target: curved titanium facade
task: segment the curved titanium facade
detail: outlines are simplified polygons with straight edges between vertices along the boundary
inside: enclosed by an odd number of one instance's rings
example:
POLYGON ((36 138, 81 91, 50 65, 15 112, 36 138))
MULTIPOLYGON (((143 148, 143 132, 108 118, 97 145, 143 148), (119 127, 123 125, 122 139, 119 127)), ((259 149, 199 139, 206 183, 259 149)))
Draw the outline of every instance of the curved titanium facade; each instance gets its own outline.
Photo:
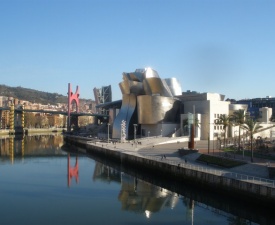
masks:
POLYGON ((176 120, 176 115, 180 106, 180 105, 179 101, 174 99, 170 97, 156 96, 142 95, 144 96, 139 96, 137 97, 138 101, 138 107, 137 105, 138 113, 138 123, 141 124, 155 124, 163 122, 175 122, 176 120))
POLYGON ((167 84, 172 93, 173 96, 178 96, 182 95, 182 90, 181 86, 179 82, 176 78, 167 78, 169 79, 165 79, 165 81, 167 84))
POLYGON ((121 91, 123 95, 122 104, 120 111, 114 121, 113 128, 113 138, 121 138, 121 124, 124 119, 126 122, 126 128, 127 140, 133 136, 134 128, 133 124, 157 124, 163 121, 170 122, 174 122, 176 119, 176 115, 180 107, 180 102, 173 98, 173 93, 178 93, 178 85, 167 85, 166 80, 161 80, 157 72, 149 67, 145 69, 138 69, 134 72, 128 73, 123 73, 123 81, 119 85, 121 91))
POLYGON ((119 113, 116 117, 113 124, 113 128, 112 137, 115 138, 121 138, 121 131, 122 121, 125 120, 126 122, 126 139, 128 139, 129 133, 133 128, 129 125, 135 123, 137 123, 133 121, 136 116, 136 107, 137 103, 136 95, 132 94, 123 94, 122 103, 122 105, 119 113))

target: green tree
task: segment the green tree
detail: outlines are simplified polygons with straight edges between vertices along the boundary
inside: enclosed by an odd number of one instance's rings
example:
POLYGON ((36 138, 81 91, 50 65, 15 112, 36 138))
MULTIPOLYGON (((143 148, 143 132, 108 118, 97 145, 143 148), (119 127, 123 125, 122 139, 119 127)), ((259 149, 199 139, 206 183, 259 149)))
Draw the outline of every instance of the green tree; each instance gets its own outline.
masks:
POLYGON ((25 127, 30 128, 35 126, 35 119, 36 121, 35 116, 35 114, 31 112, 26 112, 24 116, 24 123, 25 127))
POLYGON ((189 125, 188 118, 184 119, 183 119, 182 123, 183 131, 184 136, 185 135, 189 134, 188 129, 189 131, 189 125))
POLYGON ((223 114, 219 116, 220 117, 213 122, 217 125, 221 125, 223 126, 224 134, 224 147, 226 144, 226 138, 227 132, 227 128, 232 125, 232 118, 229 116, 225 114, 223 114))
POLYGON ((250 144, 251 158, 251 162, 253 162, 253 134, 257 133, 262 126, 260 126, 257 122, 252 119, 253 118, 247 117, 243 125, 242 124, 242 128, 248 131, 250 138, 250 144))
MULTIPOLYGON (((189 122, 188 118, 184 119, 183 118, 182 124, 184 135, 188 134, 189 136, 189 131, 191 128, 190 126, 193 124, 189 124, 189 122)), ((195 118, 194 123, 194 129, 195 127, 198 128, 200 127, 200 122, 198 118, 195 118)))
POLYGON ((246 115, 245 116, 245 111, 240 109, 240 110, 234 112, 232 118, 233 122, 235 126, 239 126, 238 144, 238 151, 240 151, 241 130, 242 125, 245 123, 246 115))

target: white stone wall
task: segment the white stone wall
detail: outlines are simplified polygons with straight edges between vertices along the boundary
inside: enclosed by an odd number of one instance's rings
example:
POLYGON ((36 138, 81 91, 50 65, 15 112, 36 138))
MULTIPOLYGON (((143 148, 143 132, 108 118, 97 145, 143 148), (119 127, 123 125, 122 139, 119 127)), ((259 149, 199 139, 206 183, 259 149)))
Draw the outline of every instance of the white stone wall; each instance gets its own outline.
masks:
POLYGON ((261 127, 260 129, 264 131, 260 132, 259 132, 253 135, 254 138, 258 138, 256 137, 261 136, 263 138, 270 138, 274 139, 275 137, 274 138, 275 131, 275 127, 272 126, 275 126, 275 123, 274 122, 264 123, 260 122, 259 124, 261 127), (268 129, 269 128, 271 129, 268 129))
MULTIPOLYGON (((201 139, 201 135, 202 123, 202 115, 200 114, 195 114, 195 119, 197 119, 199 123, 198 126, 195 126, 195 139, 196 137, 199 141, 201 139)), ((181 114, 180 130, 180 134, 178 131, 177 133, 177 137, 178 135, 183 136, 189 136, 190 134, 189 132, 189 135, 185 135, 185 134, 184 130, 187 129, 183 127, 183 121, 186 119, 188 119, 188 114, 181 114)))
POLYGON ((261 117, 260 122, 267 123, 269 122, 272 115, 272 108, 264 107, 259 109, 261 117))
POLYGON ((194 112, 197 114, 201 114, 201 140, 207 140, 209 135, 210 140, 213 140, 214 136, 214 133, 219 133, 219 134, 223 133, 223 130, 219 129, 214 129, 214 120, 218 118, 218 115, 224 114, 228 115, 229 113, 229 108, 230 102, 220 100, 217 95, 213 94, 214 98, 209 98, 213 96, 207 96, 207 100, 195 101, 188 101, 184 102, 184 112, 185 114, 194 112))

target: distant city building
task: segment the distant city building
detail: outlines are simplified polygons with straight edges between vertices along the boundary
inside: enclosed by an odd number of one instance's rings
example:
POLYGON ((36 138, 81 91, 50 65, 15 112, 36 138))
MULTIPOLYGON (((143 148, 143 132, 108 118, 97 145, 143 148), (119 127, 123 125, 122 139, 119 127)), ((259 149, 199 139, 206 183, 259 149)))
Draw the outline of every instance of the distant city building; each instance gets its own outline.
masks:
MULTIPOLYGON (((237 104, 246 104, 248 107, 247 111, 250 115, 252 117, 256 119, 260 119, 261 117, 261 113, 260 109, 265 107, 272 108, 272 112, 275 112, 275 98, 270 97, 272 96, 267 96, 266 98, 262 98, 244 99, 236 101, 237 104)), ((270 117, 272 116, 271 114, 270 117)))
MULTIPOLYGON (((95 88, 93 89, 95 100, 96 105, 102 104, 110 102, 112 102, 112 94, 111 85, 107 86, 104 86, 100 88, 95 88)), ((103 108, 100 108, 101 111, 97 113, 106 114, 110 113, 103 108)))
POLYGON ((93 89, 94 93, 95 100, 96 104, 101 104, 109 102, 113 101, 112 100, 112 94, 111 85, 107 86, 104 86, 100 88, 95 88, 93 89))

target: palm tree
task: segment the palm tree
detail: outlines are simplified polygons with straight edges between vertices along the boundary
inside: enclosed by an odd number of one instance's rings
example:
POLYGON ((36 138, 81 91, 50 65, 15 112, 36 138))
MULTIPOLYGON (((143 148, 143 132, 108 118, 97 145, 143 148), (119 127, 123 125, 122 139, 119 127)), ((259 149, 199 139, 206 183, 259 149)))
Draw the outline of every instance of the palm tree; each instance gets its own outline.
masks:
POLYGON ((185 136, 188 131, 186 131, 186 127, 188 130, 189 125, 188 118, 187 118, 182 121, 183 132, 185 136))
POLYGON ((240 135, 241 127, 245 122, 246 114, 245 116, 245 111, 240 109, 240 110, 234 112, 232 117, 234 124, 234 125, 239 126, 239 132, 238 147, 238 151, 240 151, 240 135))
MULTIPOLYGON (((195 133, 195 127, 199 127, 200 122, 198 122, 200 121, 196 118, 191 119, 194 121, 191 121, 187 118, 182 121, 183 128, 187 127, 189 128, 189 132, 187 133, 189 133, 190 141, 188 143, 188 148, 194 148, 194 145, 195 141, 194 143, 195 133)), ((193 115, 194 117, 194 114, 193 115)))
POLYGON ((213 122, 218 125, 223 125, 224 135, 224 147, 226 142, 225 141, 226 137, 227 129, 231 124, 232 126, 232 118, 230 116, 223 114, 219 116, 220 117, 213 122))
MULTIPOLYGON (((187 128, 191 130, 190 126, 193 125, 191 124, 193 123, 189 124, 189 119, 187 118, 183 120, 182 123, 183 128, 184 132, 185 135, 186 131, 186 127, 187 128)), ((198 118, 195 118, 193 122, 194 123, 194 127, 197 128, 201 127, 200 126, 200 120, 199 122, 198 118)))
POLYGON ((253 118, 248 117, 245 121, 243 125, 242 124, 242 128, 243 128, 248 131, 250 138, 250 142, 251 158, 251 162, 253 162, 253 134, 258 132, 259 130, 262 126, 260 126, 257 122, 252 119, 253 118))

